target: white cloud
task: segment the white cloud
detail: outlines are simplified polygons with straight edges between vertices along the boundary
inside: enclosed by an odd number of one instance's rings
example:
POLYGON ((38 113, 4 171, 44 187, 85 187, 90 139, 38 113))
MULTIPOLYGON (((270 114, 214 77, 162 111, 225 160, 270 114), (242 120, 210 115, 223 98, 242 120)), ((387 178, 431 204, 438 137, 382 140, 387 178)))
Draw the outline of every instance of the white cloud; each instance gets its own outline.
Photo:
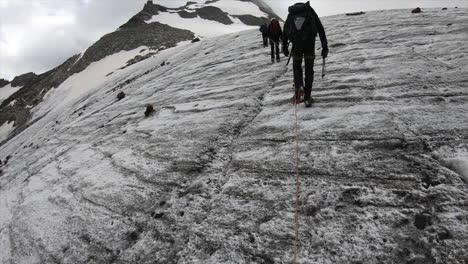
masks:
POLYGON ((37 1, 15 0, 0 0, 2 9, 0 11, 0 78, 11 79, 15 76, 27 72, 42 73, 60 64, 73 55, 80 52, 105 34, 112 31, 125 22, 142 8, 145 0, 134 1, 120 0, 101 0, 97 1, 87 0, 47 0, 37 1))

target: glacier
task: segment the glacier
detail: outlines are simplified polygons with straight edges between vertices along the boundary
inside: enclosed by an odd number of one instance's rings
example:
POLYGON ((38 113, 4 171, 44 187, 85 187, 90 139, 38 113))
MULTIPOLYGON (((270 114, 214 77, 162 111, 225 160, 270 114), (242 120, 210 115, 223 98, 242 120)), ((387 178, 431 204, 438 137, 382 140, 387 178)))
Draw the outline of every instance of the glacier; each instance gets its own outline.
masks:
MULTIPOLYGON (((269 49, 262 48, 259 30, 249 30, 205 39, 196 43, 183 43, 120 70, 126 53, 110 55, 64 82, 62 88, 50 89, 44 101, 34 107, 34 122, 0 147, 0 263, 290 263, 293 256, 295 196, 294 155, 294 106, 292 102, 292 69, 284 64, 270 64, 269 49), (152 104, 156 111, 147 118, 143 115, 146 104, 152 104), (115 96, 122 91, 127 97, 119 101, 115 96)), ((408 10, 376 11, 352 18, 341 15, 322 18, 331 45, 326 77, 320 79, 321 60, 316 59, 316 79, 312 93, 315 103, 310 110, 298 104, 300 160, 300 182, 299 263, 466 263, 468 238, 468 188, 466 178, 466 154, 468 150, 468 65, 467 61, 468 9, 429 9, 415 16, 408 10)), ((132 57, 146 47, 129 52, 132 57)))

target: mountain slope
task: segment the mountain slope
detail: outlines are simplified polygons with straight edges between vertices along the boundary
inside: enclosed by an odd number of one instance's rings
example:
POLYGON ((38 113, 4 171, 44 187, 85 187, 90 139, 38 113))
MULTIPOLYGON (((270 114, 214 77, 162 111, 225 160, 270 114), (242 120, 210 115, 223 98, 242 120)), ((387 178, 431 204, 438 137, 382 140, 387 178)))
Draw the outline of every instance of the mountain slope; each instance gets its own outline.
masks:
MULTIPOLYGON (((186 6, 178 8, 167 8, 149 1, 145 5, 142 11, 133 17, 118 29, 104 36, 83 52, 70 58, 61 65, 39 76, 26 74, 28 81, 7 98, 0 102, 0 127, 8 123, 14 123, 14 130, 5 138, 0 138, 0 144, 6 139, 13 137, 37 120, 38 113, 36 106, 40 104, 48 93, 55 88, 61 91, 64 83, 89 68, 91 64, 99 62, 118 53, 125 52, 132 55, 136 49, 145 49, 144 54, 134 54, 135 58, 128 58, 129 63, 134 63, 148 58, 160 51, 174 46, 183 41, 192 40, 196 34, 202 37, 211 37, 253 28, 252 26, 267 22, 272 17, 277 17, 261 0, 251 1, 230 0, 216 1, 206 1, 188 2, 186 6)), ((105 75, 126 66, 126 61, 113 65, 105 75)), ((85 92, 96 87, 86 87, 85 92)), ((103 80, 105 76, 99 76, 98 80, 103 80)), ((57 101, 62 100, 58 96, 57 101)))
MULTIPOLYGON (((294 106, 290 104, 292 71, 281 64, 269 64, 268 49, 262 49, 258 31, 250 30, 173 48, 110 75, 103 84, 40 119, 0 148, 0 157, 10 156, 0 175, 0 235, 0 263, 289 263, 293 253, 295 196, 294 167, 294 106), (146 119, 143 114, 147 103, 155 105, 156 112, 146 119), (116 95, 121 90, 128 96, 117 102, 116 95)), ((462 263, 466 262, 468 188, 466 182, 468 145, 466 51, 467 10, 431 10, 415 16, 406 10, 373 12, 357 17, 336 16, 323 19, 330 41, 331 55, 325 80, 317 79, 314 90, 315 104, 311 110, 298 105, 300 125, 301 216, 300 221, 300 263, 462 263)))

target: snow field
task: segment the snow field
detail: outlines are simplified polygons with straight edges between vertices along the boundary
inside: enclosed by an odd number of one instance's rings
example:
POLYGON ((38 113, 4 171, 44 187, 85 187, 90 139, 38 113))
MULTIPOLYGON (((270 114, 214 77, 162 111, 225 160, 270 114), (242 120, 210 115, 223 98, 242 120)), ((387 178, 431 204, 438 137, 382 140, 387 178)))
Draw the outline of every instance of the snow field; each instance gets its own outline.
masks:
MULTIPOLYGON (((0 245, 7 247, 0 260, 15 263, 38 263, 59 260, 64 263, 82 263, 91 260, 100 263, 289 263, 293 256, 295 190, 293 148, 292 70, 281 63, 270 64, 269 49, 263 49, 258 29, 213 38, 163 51, 154 57, 112 74, 87 93, 76 92, 67 105, 46 115, 0 149, 0 156, 13 155, 0 178, 0 245), (147 103, 155 105, 156 112, 146 119, 143 114, 147 103), (127 96, 119 102, 115 97, 122 90, 127 96)), ((418 17, 402 10, 369 13, 360 17, 335 16, 323 19, 331 43, 326 79, 319 78, 320 63, 317 59, 313 96, 316 102, 310 110, 299 104, 301 200, 300 223, 300 263, 359 263, 463 263, 466 255, 468 188, 459 171, 443 160, 457 159, 464 166, 467 132, 466 55, 458 46, 468 15, 466 10, 451 11, 452 17, 433 9, 418 17), (418 214, 429 214, 430 219, 421 230, 415 224, 418 214), (445 46, 435 44, 434 40, 447 42, 445 46), (454 23, 447 29, 446 21, 454 23)))

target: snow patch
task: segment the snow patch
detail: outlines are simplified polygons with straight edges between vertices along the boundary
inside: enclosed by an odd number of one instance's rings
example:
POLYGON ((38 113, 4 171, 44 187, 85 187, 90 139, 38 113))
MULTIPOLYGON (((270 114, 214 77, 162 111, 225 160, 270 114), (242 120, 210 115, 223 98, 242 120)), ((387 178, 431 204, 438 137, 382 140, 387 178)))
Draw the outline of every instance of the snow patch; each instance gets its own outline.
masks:
POLYGON ((437 150, 433 152, 432 156, 437 160, 445 167, 456 173, 461 176, 465 183, 468 185, 468 150, 464 147, 460 146, 454 149, 446 146, 444 146, 437 150))
POLYGON ((2 88, 0 88, 0 104, 5 100, 7 99, 13 94, 22 88, 23 87, 12 87, 11 84, 8 85, 2 88))
POLYGON ((44 101, 34 109, 34 116, 37 117, 42 115, 57 107, 57 101, 60 101, 59 106, 63 106, 79 98, 86 93, 91 91, 101 85, 109 78, 108 74, 126 65, 127 62, 138 55, 144 55, 149 52, 149 48, 145 46, 140 47, 130 51, 122 51, 108 56, 97 62, 91 63, 84 71, 75 74, 70 77, 56 89, 51 89, 44 97, 44 101), (143 49, 147 50, 143 53, 139 53, 143 49))
POLYGON ((268 15, 261 11, 258 6, 251 2, 246 2, 235 0, 223 0, 212 3, 208 4, 198 4, 190 5, 189 8, 201 8, 207 6, 211 6, 216 7, 227 13, 231 15, 252 15, 258 17, 268 17, 268 15))
POLYGON ((449 158, 444 160, 446 164, 447 167, 457 173, 461 176, 462 176, 466 184, 468 184, 468 152, 458 152, 453 158, 449 158))
POLYGON ((198 35, 202 37, 212 37, 247 30, 257 28, 256 26, 248 26, 244 24, 238 19, 230 16, 230 18, 234 23, 230 25, 225 25, 221 23, 215 21, 204 19, 199 17, 186 19, 181 17, 175 13, 161 13, 158 15, 154 15, 151 19, 146 21, 146 23, 158 22, 172 26, 172 27, 189 30, 198 35))
POLYGON ((67 69, 67 71, 70 71, 71 68, 72 67, 79 61, 81 60, 84 55, 84 53, 85 53, 87 49, 83 50, 82 52, 80 52, 78 57, 73 64, 73 65, 70 66, 70 68, 67 69))
POLYGON ((7 139, 9 135, 14 129, 14 122, 6 122, 8 123, 4 123, 0 128, 0 142, 1 142, 7 139))

